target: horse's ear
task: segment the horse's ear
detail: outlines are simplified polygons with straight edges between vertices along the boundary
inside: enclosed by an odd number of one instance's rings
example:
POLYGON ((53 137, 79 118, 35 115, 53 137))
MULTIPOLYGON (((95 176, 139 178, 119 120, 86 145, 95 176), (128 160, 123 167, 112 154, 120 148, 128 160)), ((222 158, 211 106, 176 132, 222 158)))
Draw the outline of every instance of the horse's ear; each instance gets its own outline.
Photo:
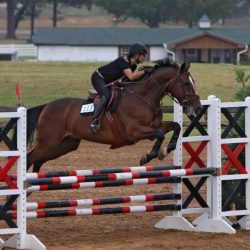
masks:
POLYGON ((190 67, 190 62, 186 62, 182 64, 180 68, 180 73, 183 73, 188 71, 190 67))
POLYGON ((180 66, 180 71, 178 72, 183 73, 185 69, 185 63, 182 63, 181 68, 180 66))

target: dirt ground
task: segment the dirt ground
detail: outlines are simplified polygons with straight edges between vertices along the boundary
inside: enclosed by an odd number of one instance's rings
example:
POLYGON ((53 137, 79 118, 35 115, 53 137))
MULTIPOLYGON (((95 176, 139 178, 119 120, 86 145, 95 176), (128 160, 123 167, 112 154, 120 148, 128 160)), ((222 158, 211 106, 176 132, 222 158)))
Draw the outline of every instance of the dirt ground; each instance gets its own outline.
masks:
MULTIPOLYGON (((61 250, 72 249, 83 250, 96 249, 119 250, 129 249, 133 250, 174 249, 225 249, 250 249, 250 231, 238 230, 235 235, 188 232, 156 229, 154 225, 171 212, 156 212, 154 213, 142 213, 90 216, 46 218, 44 219, 30 219, 28 222, 28 233, 36 235, 47 247, 48 250, 61 250)), ((105 168, 117 166, 136 166, 142 154, 150 150, 152 143, 143 141, 133 146, 124 147, 122 149, 110 150, 109 146, 86 142, 82 142, 78 150, 74 152, 46 164, 43 169, 52 171, 59 170, 86 169, 105 168)), ((29 197, 29 201, 60 199, 80 199, 87 198, 118 197, 122 196, 171 192, 172 188, 171 184, 144 185, 121 187, 111 187, 91 189, 50 191, 34 193, 29 197)), ((155 160, 152 164, 165 164, 166 162, 162 162, 155 160)), ((167 163, 171 163, 172 156, 168 156, 167 163)))

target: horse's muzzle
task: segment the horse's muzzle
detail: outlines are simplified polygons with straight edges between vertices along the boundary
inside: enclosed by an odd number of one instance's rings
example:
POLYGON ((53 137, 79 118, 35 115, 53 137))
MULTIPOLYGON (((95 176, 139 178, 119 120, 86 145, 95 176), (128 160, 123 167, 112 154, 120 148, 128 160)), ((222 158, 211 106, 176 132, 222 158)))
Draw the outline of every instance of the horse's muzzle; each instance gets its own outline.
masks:
POLYGON ((197 115, 201 112, 202 108, 203 107, 198 106, 197 107, 196 106, 194 110, 195 112, 196 116, 197 115))

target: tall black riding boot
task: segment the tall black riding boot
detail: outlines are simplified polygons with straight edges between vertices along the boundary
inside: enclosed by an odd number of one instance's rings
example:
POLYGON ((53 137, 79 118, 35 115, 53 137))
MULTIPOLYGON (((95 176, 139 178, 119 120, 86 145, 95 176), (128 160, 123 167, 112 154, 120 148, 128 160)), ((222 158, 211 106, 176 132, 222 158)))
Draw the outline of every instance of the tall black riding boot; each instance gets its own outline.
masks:
POLYGON ((107 100, 105 96, 102 96, 100 100, 95 108, 91 124, 90 125, 91 130, 96 133, 97 131, 98 129, 99 131, 100 125, 100 120, 99 120, 101 115, 105 109, 107 102, 107 100))

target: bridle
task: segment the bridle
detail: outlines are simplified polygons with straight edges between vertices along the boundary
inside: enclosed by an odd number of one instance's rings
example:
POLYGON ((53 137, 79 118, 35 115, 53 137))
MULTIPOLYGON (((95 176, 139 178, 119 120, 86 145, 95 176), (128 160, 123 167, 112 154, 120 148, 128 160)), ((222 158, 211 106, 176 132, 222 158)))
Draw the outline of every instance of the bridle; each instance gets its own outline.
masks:
POLYGON ((189 72, 184 72, 182 73, 178 72, 175 80, 174 84, 172 84, 168 90, 167 95, 173 100, 177 103, 183 106, 183 107, 187 107, 190 106, 190 98, 194 98, 198 100, 200 95, 194 94, 187 93, 185 85, 189 82, 186 81, 183 81, 181 77, 181 76, 186 74, 190 77, 192 78, 189 72), (184 94, 184 99, 181 101, 180 101, 171 94, 173 92, 171 91, 176 85, 177 81, 181 82, 181 86, 183 90, 184 94))

